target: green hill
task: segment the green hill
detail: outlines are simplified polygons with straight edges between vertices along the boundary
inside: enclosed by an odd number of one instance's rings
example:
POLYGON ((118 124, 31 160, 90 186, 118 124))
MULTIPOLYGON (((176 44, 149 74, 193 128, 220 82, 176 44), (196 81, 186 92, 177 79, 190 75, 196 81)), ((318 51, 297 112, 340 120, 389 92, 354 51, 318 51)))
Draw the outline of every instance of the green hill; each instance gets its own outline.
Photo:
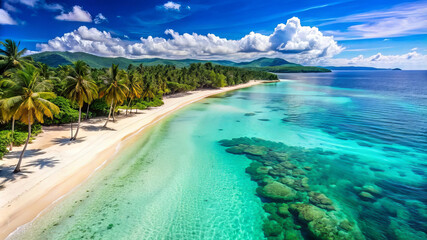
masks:
MULTIPOLYGON (((173 65, 177 67, 184 67, 188 66, 193 63, 204 63, 209 61, 191 59, 173 60, 156 58, 138 59, 129 59, 121 57, 114 58, 106 57, 102 57, 86 53, 80 52, 44 52, 40 53, 34 54, 30 56, 36 61, 44 63, 52 67, 56 67, 60 65, 68 65, 78 60, 83 60, 90 66, 94 68, 106 68, 110 67, 112 63, 117 64, 122 68, 126 68, 130 64, 137 65, 141 63, 146 66, 159 65, 173 65)), ((226 61, 210 61, 213 62, 222 62, 218 64, 229 66, 235 63, 234 62, 226 61)))
POLYGON ((263 67, 282 66, 295 66, 299 64, 292 63, 280 58, 267 58, 263 57, 265 58, 261 58, 248 62, 246 62, 236 63, 235 66, 246 67, 263 67))
POLYGON ((110 67, 112 63, 117 64, 122 68, 126 68, 129 64, 138 65, 141 63, 146 66, 161 65, 173 65, 180 68, 182 67, 186 67, 193 63, 202 63, 211 62, 219 65, 239 67, 249 68, 255 70, 260 70, 274 72, 326 72, 330 70, 324 68, 314 67, 308 67, 286 61, 286 60, 279 58, 261 58, 247 62, 238 62, 240 63, 224 60, 214 60, 210 61, 193 59, 186 59, 174 60, 157 58, 137 59, 129 59, 121 57, 113 58, 107 57, 103 57, 81 52, 43 52, 41 53, 34 54, 30 56, 36 61, 44 63, 52 67, 56 67, 60 65, 68 65, 78 60, 83 60, 90 66, 94 68, 106 68, 110 67))

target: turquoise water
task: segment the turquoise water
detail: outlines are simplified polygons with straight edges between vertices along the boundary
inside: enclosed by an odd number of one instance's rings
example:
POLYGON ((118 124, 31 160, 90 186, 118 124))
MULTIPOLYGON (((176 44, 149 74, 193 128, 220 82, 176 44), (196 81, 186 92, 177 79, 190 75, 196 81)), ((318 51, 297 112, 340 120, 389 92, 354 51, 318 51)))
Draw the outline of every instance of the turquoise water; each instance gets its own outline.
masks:
MULTIPOLYGON (((44 214, 12 235, 11 239, 264 239, 263 222, 268 216, 263 207, 265 200, 256 194, 257 185, 244 170, 253 161, 245 156, 227 153, 218 140, 245 137, 255 137, 292 147, 299 146, 305 152, 317 148, 335 153, 336 158, 325 160, 315 154, 304 163, 314 168, 307 174, 311 189, 326 194, 333 202, 336 214, 352 221, 366 239, 399 239, 403 236, 421 240, 426 237, 427 221, 427 186, 426 182, 427 132, 427 76, 426 72, 363 72, 339 72, 328 74, 288 74, 280 75, 282 82, 262 85, 223 94, 195 103, 177 112, 141 135, 138 141, 122 150, 114 160, 44 214), (359 196, 362 186, 374 186, 382 192, 368 200, 359 196)), ((311 239, 305 228, 298 229, 304 238, 311 239)))

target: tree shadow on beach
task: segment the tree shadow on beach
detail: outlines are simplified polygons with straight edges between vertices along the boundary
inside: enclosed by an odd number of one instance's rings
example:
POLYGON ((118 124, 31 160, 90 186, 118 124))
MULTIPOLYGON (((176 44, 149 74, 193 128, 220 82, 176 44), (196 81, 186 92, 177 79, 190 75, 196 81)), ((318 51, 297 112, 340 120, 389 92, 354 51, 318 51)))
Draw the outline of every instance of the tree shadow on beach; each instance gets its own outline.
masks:
POLYGON ((44 169, 42 168, 47 167, 51 168, 55 166, 55 165, 59 163, 59 160, 52 157, 48 158, 38 159, 30 162, 23 167, 39 167, 39 169, 44 169))
POLYGON ((83 142, 84 141, 86 137, 82 137, 78 138, 75 140, 70 140, 70 138, 68 137, 59 137, 61 138, 56 138, 52 140, 52 142, 61 146, 65 145, 69 145, 83 142))
POLYGON ((178 93, 170 95, 169 95, 165 98, 177 98, 186 96, 194 94, 190 92, 184 92, 182 93, 178 93))
POLYGON ((23 167, 19 173, 13 173, 15 166, 10 166, 6 167, 0 167, 0 190, 2 190, 7 182, 12 182, 16 181, 20 179, 24 179, 28 177, 28 174, 32 173, 32 171, 27 170, 23 167))
POLYGON ((82 126, 83 127, 80 127, 86 131, 99 131, 106 130, 115 131, 117 130, 108 127, 98 126, 82 126))
MULTIPOLYGON (((41 149, 28 149, 30 150, 26 150, 23 157, 25 158, 27 157, 31 157, 41 155, 47 153, 41 149)), ((9 153, 4 157, 7 158, 19 158, 21 153, 21 151, 13 151, 9 153)))
MULTIPOLYGON (((51 157, 47 158, 37 159, 27 163, 21 167, 21 172, 17 173, 13 173, 15 167, 14 165, 5 167, 0 167, 0 190, 4 188, 4 185, 8 182, 13 182, 18 180, 27 178, 29 174, 33 173, 34 172, 26 169, 29 167, 37 167, 40 169, 47 168, 51 168, 55 166, 59 163, 59 160, 54 158, 55 157, 51 157)), ((23 159, 23 163, 25 163, 25 159, 23 159)))

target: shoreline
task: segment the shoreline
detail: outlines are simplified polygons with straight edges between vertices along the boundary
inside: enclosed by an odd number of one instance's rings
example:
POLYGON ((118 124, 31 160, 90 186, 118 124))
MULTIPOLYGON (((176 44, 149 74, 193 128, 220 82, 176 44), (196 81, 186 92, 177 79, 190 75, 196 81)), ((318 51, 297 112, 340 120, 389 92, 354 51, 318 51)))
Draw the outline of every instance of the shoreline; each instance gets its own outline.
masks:
MULTIPOLYGON (((141 110, 136 114, 128 116, 120 115, 117 122, 109 122, 108 129, 101 129, 106 117, 96 118, 82 122, 79 138, 74 142, 69 142, 70 129, 69 125, 44 127, 44 131, 29 145, 23 160, 22 174, 7 176, 0 175, 0 239, 6 238, 20 227, 43 214, 44 210, 61 199, 76 188, 98 170, 103 168, 126 144, 122 144, 177 110, 192 103, 216 94, 248 87, 272 81, 251 81, 244 84, 218 89, 200 90, 189 92, 185 94, 168 96, 164 98, 164 105, 147 110, 141 110)), ((16 162, 22 147, 15 147, 13 151, 6 155, 1 164, 4 170, 10 171, 16 162)))

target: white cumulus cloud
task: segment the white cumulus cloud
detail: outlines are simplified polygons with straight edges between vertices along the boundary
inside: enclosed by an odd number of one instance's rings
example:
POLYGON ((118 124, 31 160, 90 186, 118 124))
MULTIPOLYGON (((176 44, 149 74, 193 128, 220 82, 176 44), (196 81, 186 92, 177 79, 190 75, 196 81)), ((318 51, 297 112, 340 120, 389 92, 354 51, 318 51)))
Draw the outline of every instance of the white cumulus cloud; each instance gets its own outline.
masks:
POLYGON ((102 13, 98 13, 100 14, 97 14, 94 20, 95 25, 96 24, 100 24, 104 22, 108 22, 108 20, 102 13))
POLYGON ((63 13, 55 17, 55 19, 64 21, 68 21, 87 22, 92 22, 92 18, 90 13, 82 9, 83 8, 75 4, 72 11, 68 13, 63 13))
POLYGON ((181 4, 170 1, 166 3, 162 6, 166 9, 169 10, 175 10, 179 11, 181 7, 181 4))
POLYGON ((415 51, 410 52, 405 54, 399 55, 383 55, 382 53, 378 53, 374 55, 366 57, 362 55, 352 58, 340 58, 326 59, 318 63, 325 66, 362 66, 371 67, 386 68, 390 68, 415 69, 427 69, 427 55, 420 54, 415 51))
POLYGON ((252 32, 238 40, 232 40, 220 37, 213 34, 202 35, 195 33, 185 33, 181 34, 171 29, 165 31, 169 38, 154 37, 150 36, 146 38, 142 37, 136 42, 131 42, 112 37, 109 32, 83 26, 69 33, 65 33, 62 37, 58 37, 38 46, 41 51, 81 51, 104 56, 120 56, 132 58, 144 58, 153 57, 174 58, 223 59, 238 60, 255 58, 261 56, 281 56, 299 62, 308 62, 313 59, 322 58, 329 58, 341 52, 344 48, 337 44, 333 37, 325 36, 315 27, 301 26, 299 19, 295 17, 288 20, 286 24, 279 24, 271 35, 266 35, 252 32))
POLYGON ((5 25, 16 25, 17 23, 16 21, 12 19, 12 18, 9 14, 8 12, 3 9, 0 9, 0 24, 5 25))

